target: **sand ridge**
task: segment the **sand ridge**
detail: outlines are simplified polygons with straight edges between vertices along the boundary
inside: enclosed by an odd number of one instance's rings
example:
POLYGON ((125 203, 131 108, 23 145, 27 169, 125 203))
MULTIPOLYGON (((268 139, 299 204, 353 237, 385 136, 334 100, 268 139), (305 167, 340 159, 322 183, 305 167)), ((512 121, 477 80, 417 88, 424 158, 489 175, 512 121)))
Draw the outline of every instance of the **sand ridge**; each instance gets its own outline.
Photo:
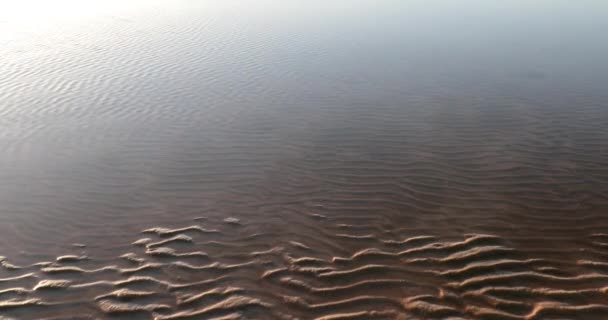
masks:
MULTIPOLYGON (((178 228, 155 228, 143 230, 140 236, 147 241, 133 241, 132 251, 107 262, 82 254, 60 256, 55 261, 16 266, 3 257, 0 284, 0 313, 18 319, 321 319, 559 319, 568 318, 603 319, 608 313, 608 274, 605 262, 596 260, 597 252, 604 250, 605 234, 590 234, 579 252, 579 259, 557 258, 537 250, 529 251, 518 247, 504 237, 488 234, 466 234, 451 238, 421 234, 404 237, 355 236, 357 231, 365 233, 365 224, 338 223, 329 229, 353 232, 350 238, 334 232, 335 241, 356 241, 360 249, 337 256, 328 256, 328 251, 314 245, 314 241, 288 241, 270 246, 262 241, 241 242, 252 235, 241 234, 226 242, 209 241, 210 235, 202 224, 178 228), (231 247, 239 249, 229 253, 231 247), (78 314, 76 318, 65 315, 78 314)), ((213 234, 232 232, 236 226, 217 221, 213 234)))

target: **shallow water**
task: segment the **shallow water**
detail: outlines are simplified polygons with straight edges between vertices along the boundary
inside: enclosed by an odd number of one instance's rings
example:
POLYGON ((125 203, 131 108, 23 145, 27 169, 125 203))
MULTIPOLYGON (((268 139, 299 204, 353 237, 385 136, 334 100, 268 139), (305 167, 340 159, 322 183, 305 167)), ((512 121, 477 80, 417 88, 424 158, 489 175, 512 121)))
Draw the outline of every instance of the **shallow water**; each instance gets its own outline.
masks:
POLYGON ((608 314, 608 63, 608 43, 602 39, 608 27, 608 4, 602 1, 358 1, 105 1, 94 4, 62 0, 49 3, 29 0, 8 4, 0 14, 0 211, 0 274, 0 318, 17 319, 439 319, 604 319, 608 314))

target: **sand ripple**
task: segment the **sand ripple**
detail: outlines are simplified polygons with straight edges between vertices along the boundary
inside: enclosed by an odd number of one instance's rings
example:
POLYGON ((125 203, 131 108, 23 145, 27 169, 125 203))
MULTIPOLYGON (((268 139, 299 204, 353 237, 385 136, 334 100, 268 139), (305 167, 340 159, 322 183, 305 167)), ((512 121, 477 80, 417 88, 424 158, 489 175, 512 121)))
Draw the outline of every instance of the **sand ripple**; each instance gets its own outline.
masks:
POLYGON ((496 5, 496 1, 204 1, 182 0, 86 1, 39 1, 44 8, 31 11, 23 0, 24 16, 10 14, 13 5, 0 6, 0 227, 0 271, 0 319, 452 319, 607 319, 608 239, 608 50, 598 30, 608 30, 604 1, 535 1, 528 11, 520 4, 496 5), (40 19, 46 8, 63 13, 55 20, 40 19))
MULTIPOLYGON (((470 234, 448 239, 422 234, 407 237, 383 238, 373 236, 357 237, 360 249, 341 256, 328 256, 326 251, 310 242, 290 246, 292 240, 264 249, 259 244, 228 241, 221 246, 239 245, 241 254, 226 255, 220 250, 209 250, 210 254, 202 254, 203 250, 209 249, 205 229, 199 225, 175 229, 159 228, 143 230, 144 234, 153 234, 149 241, 131 244, 133 251, 109 261, 97 260, 93 257, 74 255, 60 256, 52 263, 39 263, 28 266, 16 266, 3 259, 3 273, 11 275, 0 280, 0 313, 20 319, 37 319, 84 312, 83 317, 118 319, 325 319, 560 319, 567 318, 604 319, 608 312, 608 269, 605 262, 594 259, 598 251, 582 250, 597 247, 596 242, 605 235, 590 234, 575 259, 552 256, 543 250, 527 250, 502 237, 488 234, 470 234), (246 247, 252 248, 249 253, 242 251, 246 247)), ((336 232, 336 239, 352 241, 336 232)))

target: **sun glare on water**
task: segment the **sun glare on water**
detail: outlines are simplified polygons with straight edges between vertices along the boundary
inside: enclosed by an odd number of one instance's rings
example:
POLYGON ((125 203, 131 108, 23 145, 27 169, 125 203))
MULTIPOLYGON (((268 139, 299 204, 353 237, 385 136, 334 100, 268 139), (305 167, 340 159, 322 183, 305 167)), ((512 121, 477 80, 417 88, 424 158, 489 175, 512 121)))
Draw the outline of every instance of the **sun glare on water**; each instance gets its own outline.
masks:
POLYGON ((0 44, 14 44, 18 42, 29 41, 34 37, 44 37, 48 35, 60 35, 67 30, 76 30, 84 25, 95 25, 95 19, 107 17, 126 12, 130 6, 115 0, 91 1, 63 0, 54 0, 50 1, 44 0, 0 0, 0 44))
POLYGON ((96 10, 100 9, 106 3, 115 1, 86 1, 64 0, 44 1, 46 0, 26 0, 22 1, 0 0, 2 10, 0 12, 0 19, 7 21, 36 22, 44 23, 45 20, 61 18, 78 17, 94 14, 96 10))

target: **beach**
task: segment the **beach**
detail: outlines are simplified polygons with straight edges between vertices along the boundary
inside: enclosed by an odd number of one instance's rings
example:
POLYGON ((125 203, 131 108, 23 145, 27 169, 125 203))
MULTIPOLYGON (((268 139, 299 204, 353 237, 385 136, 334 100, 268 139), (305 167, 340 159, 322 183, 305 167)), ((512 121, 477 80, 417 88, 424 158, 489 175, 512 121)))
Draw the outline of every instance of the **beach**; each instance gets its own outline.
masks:
POLYGON ((608 317, 608 65, 608 44, 601 40, 603 30, 608 30, 608 5, 595 1, 484 2, 468 0, 445 3, 416 1, 286 2, 204 1, 111 1, 88 4, 62 0, 33 9, 25 2, 0 13, 0 291, 0 319, 453 319, 604 319, 608 317))

